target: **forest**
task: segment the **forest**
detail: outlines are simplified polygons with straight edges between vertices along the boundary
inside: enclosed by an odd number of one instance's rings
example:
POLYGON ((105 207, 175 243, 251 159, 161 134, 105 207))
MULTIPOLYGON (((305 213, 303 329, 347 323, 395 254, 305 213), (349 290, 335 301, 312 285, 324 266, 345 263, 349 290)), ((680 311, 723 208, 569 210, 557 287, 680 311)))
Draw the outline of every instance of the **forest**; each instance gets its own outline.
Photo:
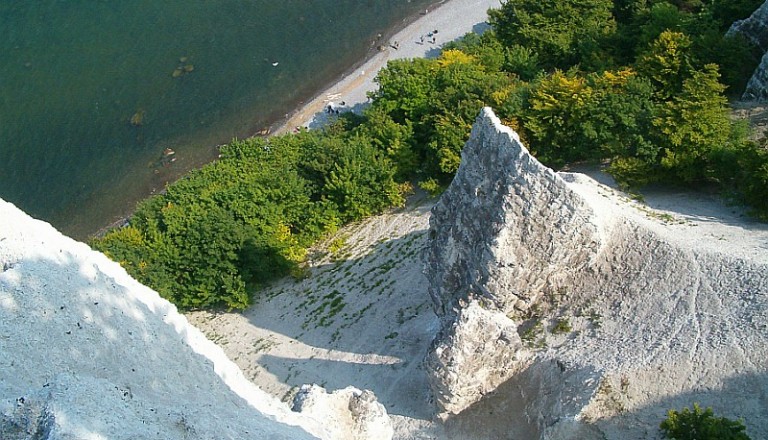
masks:
POLYGON ((745 205, 756 218, 768 220, 768 153, 765 142, 753 141, 746 123, 732 120, 728 101, 737 98, 763 55, 742 38, 724 36, 732 22, 748 17, 763 0, 505 0, 500 8, 488 11, 489 30, 448 44, 436 59, 392 60, 376 77, 379 87, 361 116, 346 112, 326 128, 264 138, 238 139, 221 148, 221 158, 168 186, 165 192, 141 202, 127 226, 112 230, 90 244, 121 264, 134 277, 183 309, 217 308, 242 309, 251 304, 260 286, 284 275, 303 276, 302 265, 309 247, 341 226, 404 204, 415 184, 437 196, 449 183, 460 164, 462 148, 481 107, 491 106, 504 123, 514 128, 537 159, 557 170, 578 162, 601 163, 625 190, 635 192, 650 184, 715 189, 731 202, 745 205))

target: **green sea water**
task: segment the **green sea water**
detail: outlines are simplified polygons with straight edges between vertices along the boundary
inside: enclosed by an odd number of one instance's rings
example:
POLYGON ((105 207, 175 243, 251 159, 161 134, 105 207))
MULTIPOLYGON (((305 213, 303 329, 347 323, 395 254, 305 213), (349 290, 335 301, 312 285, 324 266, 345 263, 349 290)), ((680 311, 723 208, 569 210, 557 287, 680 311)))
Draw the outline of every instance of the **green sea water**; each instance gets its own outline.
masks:
POLYGON ((377 34, 386 34, 435 0, 151 0, 38 0, 0 3, 0 197, 78 238, 86 237, 130 211, 134 203, 185 172, 215 158, 216 145, 251 135, 283 116, 362 59, 378 44, 377 34), (175 150, 174 163, 162 157, 166 147, 175 150))

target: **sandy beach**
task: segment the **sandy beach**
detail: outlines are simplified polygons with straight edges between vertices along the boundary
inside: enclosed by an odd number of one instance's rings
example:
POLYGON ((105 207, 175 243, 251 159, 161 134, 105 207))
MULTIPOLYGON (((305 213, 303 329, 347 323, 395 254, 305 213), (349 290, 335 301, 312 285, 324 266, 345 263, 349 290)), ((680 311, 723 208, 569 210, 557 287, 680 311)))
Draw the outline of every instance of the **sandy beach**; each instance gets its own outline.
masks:
POLYGON ((290 115, 273 133, 278 134, 284 133, 299 127, 317 128, 327 121, 329 115, 324 111, 329 104, 342 111, 361 112, 367 101, 367 93, 376 89, 374 79, 379 70, 386 66, 388 60, 437 57, 443 44, 453 41, 470 32, 481 32, 488 28, 487 21, 487 9, 500 7, 500 0, 448 0, 431 10, 427 10, 416 20, 389 38, 380 42, 380 50, 360 66, 343 77, 290 115), (434 42, 427 36, 433 32, 434 42))

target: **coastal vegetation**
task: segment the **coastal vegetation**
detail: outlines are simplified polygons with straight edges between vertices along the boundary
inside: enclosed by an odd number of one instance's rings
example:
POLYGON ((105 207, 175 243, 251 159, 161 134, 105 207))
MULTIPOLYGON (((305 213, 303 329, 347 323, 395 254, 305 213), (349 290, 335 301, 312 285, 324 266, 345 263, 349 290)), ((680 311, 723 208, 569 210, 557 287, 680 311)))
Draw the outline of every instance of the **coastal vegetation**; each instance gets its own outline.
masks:
POLYGON ((746 427, 742 420, 733 420, 723 417, 716 417, 711 407, 703 409, 695 402, 692 410, 687 407, 680 411, 670 410, 666 419, 661 423, 660 427, 666 438, 678 440, 750 440, 749 436, 745 433, 746 427))
POLYGON ((128 226, 113 230, 92 244, 123 265, 130 274, 150 286, 181 308, 197 308, 224 307, 238 309, 247 307, 251 301, 250 291, 273 278, 285 275, 298 268, 307 247, 324 234, 335 230, 341 224, 359 219, 403 203, 404 187, 393 180, 395 168, 371 141, 343 128, 344 120, 327 129, 267 139, 257 137, 223 146, 220 160, 191 173, 168 187, 166 193, 140 203, 128 226))
POLYGON ((757 216, 768 219, 768 152, 763 144, 749 140, 747 127, 729 119, 728 96, 739 94, 760 56, 743 38, 723 36, 732 21, 748 16, 762 0, 509 0, 488 14, 492 30, 448 44, 437 59, 392 60, 376 77, 380 88, 371 95, 372 101, 362 115, 344 114, 324 129, 234 142, 222 148, 221 159, 167 187, 167 192, 142 202, 127 227, 112 231, 92 243, 136 277, 182 308, 246 308, 259 284, 299 270, 307 246, 342 225, 402 204, 412 181, 434 194, 450 182, 460 163, 461 151, 481 106, 492 106, 504 123, 516 129, 537 158, 556 169, 578 161, 604 162, 618 182, 631 190, 650 183, 716 186, 735 201, 748 204, 757 216))

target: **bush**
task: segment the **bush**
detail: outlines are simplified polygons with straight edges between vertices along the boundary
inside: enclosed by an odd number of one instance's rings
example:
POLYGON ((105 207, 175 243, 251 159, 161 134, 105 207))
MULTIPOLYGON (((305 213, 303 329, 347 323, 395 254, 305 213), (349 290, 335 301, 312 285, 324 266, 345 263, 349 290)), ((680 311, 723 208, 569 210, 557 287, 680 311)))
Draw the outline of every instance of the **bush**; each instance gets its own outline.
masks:
POLYGON ((251 303, 254 287, 295 271, 305 255, 306 247, 325 233, 334 231, 340 224, 380 212, 388 207, 403 204, 403 186, 392 180, 395 172, 385 147, 353 134, 342 124, 330 126, 328 130, 271 138, 267 141, 257 138, 235 142, 222 148, 221 159, 191 173, 168 187, 166 193, 146 200, 139 205, 129 227, 112 231, 92 244, 122 265, 133 276, 182 309, 216 308, 243 309, 251 303))
POLYGON ((715 417, 711 407, 704 410, 695 402, 692 411, 686 407, 682 411, 670 410, 667 418, 661 423, 660 427, 666 438, 678 440, 748 440, 751 438, 744 432, 746 428, 741 420, 734 421, 724 417, 715 417))
POLYGON ((529 48, 538 54, 542 67, 549 69, 555 68, 566 69, 580 63, 591 65, 594 59, 604 58, 601 44, 616 31, 616 23, 612 16, 613 2, 609 0, 508 0, 501 4, 501 8, 489 10, 489 22, 500 41, 507 47, 518 45, 529 48))
POLYGON ((558 318, 555 323, 550 332, 554 335, 570 333, 572 329, 570 322, 568 318, 558 318))

